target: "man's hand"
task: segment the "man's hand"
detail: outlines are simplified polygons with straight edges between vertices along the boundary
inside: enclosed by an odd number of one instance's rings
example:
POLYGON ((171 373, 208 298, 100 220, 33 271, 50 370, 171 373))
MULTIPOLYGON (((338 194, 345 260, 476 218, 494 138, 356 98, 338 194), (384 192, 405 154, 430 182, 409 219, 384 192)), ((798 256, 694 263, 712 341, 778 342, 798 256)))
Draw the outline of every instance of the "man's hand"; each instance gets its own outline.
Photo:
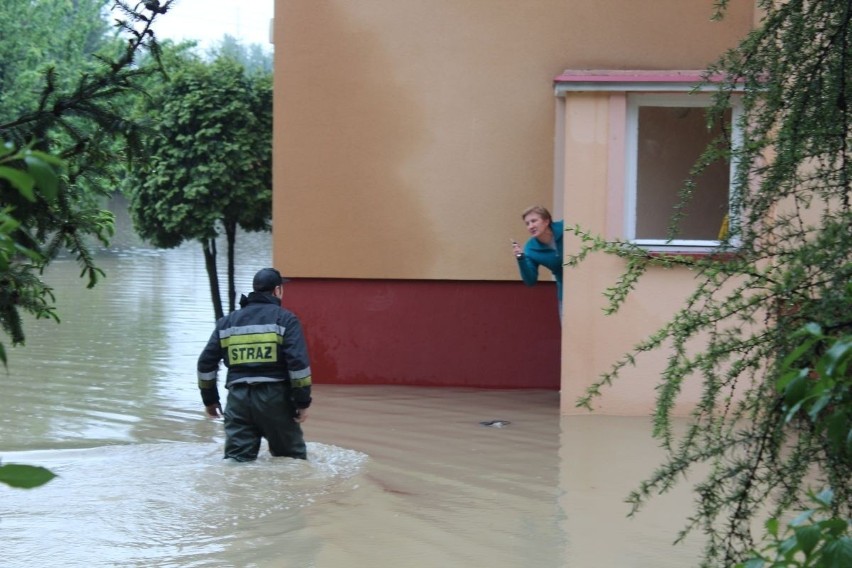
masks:
POLYGON ((217 403, 205 406, 205 410, 207 415, 213 418, 217 418, 221 417, 222 410, 221 405, 218 401, 217 403))
POLYGON ((298 423, 303 423, 307 419, 308 411, 307 407, 302 409, 296 409, 294 420, 298 423))

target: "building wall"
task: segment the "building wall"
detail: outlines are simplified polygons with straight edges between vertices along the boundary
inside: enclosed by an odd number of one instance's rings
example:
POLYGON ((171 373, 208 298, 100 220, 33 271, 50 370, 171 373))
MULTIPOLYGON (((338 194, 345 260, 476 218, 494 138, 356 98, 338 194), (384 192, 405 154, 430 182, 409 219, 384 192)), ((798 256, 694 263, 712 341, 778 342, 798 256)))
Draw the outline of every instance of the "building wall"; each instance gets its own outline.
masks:
MULTIPOLYGON (((624 261, 598 253, 571 270, 564 289, 565 319, 583 324, 565 327, 562 339, 562 409, 565 414, 586 413, 576 407, 576 402, 596 379, 609 370, 632 347, 661 327, 682 302, 692 287, 693 274, 685 270, 652 269, 645 274, 617 315, 603 316, 608 301, 601 292, 616 283, 624 268, 624 261)), ((564 181, 567 223, 580 225, 587 231, 610 238, 622 237, 623 213, 623 141, 619 139, 619 131, 623 131, 625 99, 624 93, 571 93, 565 97, 564 126, 564 181)), ((606 395, 595 400, 595 409, 602 413, 620 415, 649 414, 654 404, 654 386, 668 354, 661 351, 646 355, 623 373, 624 379, 605 389, 606 395)), ((699 394, 698 385, 687 384, 680 410, 687 411, 699 394)), ((580 243, 578 239, 566 235, 566 255, 578 252, 580 243)))
POLYGON ((713 1, 653 0, 426 0, 277 0, 274 33, 276 49, 275 186, 276 258, 288 272, 301 277, 515 280, 518 272, 507 253, 509 237, 521 239, 525 234, 517 214, 530 203, 553 204, 554 106, 551 82, 564 68, 667 69, 702 68, 749 28, 751 12, 746 3, 735 3, 725 25, 710 22, 713 1))
MULTIPOLYGON (((452 321, 486 318, 490 340, 482 349, 471 349, 465 333, 455 330, 451 360, 456 362, 444 384, 523 387, 529 385, 512 370, 524 367, 546 388, 565 388, 558 347, 541 349, 539 333, 560 335, 552 284, 529 289, 520 284, 508 239, 526 239, 519 212, 536 202, 555 208, 554 217, 578 220, 576 196, 565 192, 563 175, 554 176, 556 159, 566 150, 555 142, 557 117, 552 81, 564 68, 666 69, 701 68, 745 34, 753 19, 750 3, 734 3, 724 24, 711 23, 713 0, 408 0, 277 0, 273 33, 275 48, 275 133, 274 137, 273 262, 298 283, 286 301, 315 331, 308 335, 311 345, 326 345, 328 336, 340 339, 335 349, 317 348, 320 367, 336 370, 336 381, 417 384, 441 374, 447 347, 445 335, 452 321), (342 339, 352 333, 398 342, 401 329, 384 324, 368 306, 379 305, 389 289, 395 292, 392 315, 423 333, 417 348, 432 358, 396 357, 394 365, 379 365, 342 339), (422 309, 444 317, 430 318, 417 311, 422 309), (469 367, 459 363, 466 358, 479 364, 469 367), (316 301, 337 307, 326 311, 316 301)), ((582 180, 589 199, 604 199, 599 178, 575 169, 564 173, 582 180)), ((596 314, 583 312, 566 317, 566 329, 575 334, 598 324, 596 314)), ((565 279, 609 282, 608 278, 571 271, 565 279)), ((579 354, 572 342, 562 341, 564 362, 579 354)), ((606 203, 589 203, 595 211, 606 203)))
POLYGON ((565 16, 560 14, 562 1, 520 2, 453 0, 421 1, 281 0, 276 5, 276 195, 274 217, 283 221, 275 228, 282 244, 276 252, 285 269, 301 277, 515 280, 517 271, 510 255, 509 239, 525 236, 519 214, 528 204, 552 202, 553 104, 550 82, 563 66, 562 48, 565 16))
POLYGON ((465 281, 296 279, 286 285, 284 303, 298 312, 309 342, 313 375, 317 382, 329 384, 385 384, 515 389, 522 388, 557 389, 559 384, 559 326, 555 308, 555 292, 553 283, 529 291, 522 302, 514 301, 514 289, 502 283, 465 281), (544 314, 541 318, 528 317, 530 312, 544 314), (514 322, 515 328, 505 330, 506 322, 514 322))
MULTIPOLYGON (((566 275, 564 294, 564 320, 581 324, 564 327, 562 339, 561 403, 562 414, 584 414, 588 411, 577 407, 577 401, 638 343, 663 326, 695 287, 694 273, 684 269, 653 269, 646 273, 617 315, 605 316, 606 299, 601 292, 616 283, 624 268, 623 260, 595 254, 566 275)), ((613 17, 625 3, 613 0, 579 6, 590 26, 574 30, 584 46, 583 53, 571 58, 567 68, 656 70, 701 69, 744 36, 754 24, 754 6, 742 2, 719 24, 706 17, 709 2, 636 2, 633 13, 613 17), (606 46, 616 49, 607 53, 606 46)), ((566 225, 579 224, 585 229, 608 238, 623 237, 623 192, 624 168, 623 141, 616 138, 623 132, 625 102, 623 93, 569 93, 565 98, 556 130, 565 138, 558 142, 557 169, 562 176, 556 182, 563 196, 566 225)), ((639 356, 635 365, 627 366, 613 385, 602 390, 606 395, 594 398, 594 407, 598 413, 617 415, 648 415, 655 407, 658 379, 667 362, 668 353, 663 349, 639 356)), ((699 381, 686 381, 674 414, 688 414, 702 393, 699 381)), ((578 249, 577 239, 566 238, 566 255, 578 249)))

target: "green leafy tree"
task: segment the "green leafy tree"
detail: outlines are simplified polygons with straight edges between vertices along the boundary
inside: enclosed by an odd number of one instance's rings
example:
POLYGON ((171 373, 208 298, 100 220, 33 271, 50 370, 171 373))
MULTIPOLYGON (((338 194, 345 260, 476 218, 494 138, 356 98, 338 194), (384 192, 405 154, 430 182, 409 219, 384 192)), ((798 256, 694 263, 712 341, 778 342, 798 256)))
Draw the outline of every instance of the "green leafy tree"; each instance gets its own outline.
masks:
MULTIPOLYGON (((54 298, 37 278, 27 270, 16 270, 15 266, 21 258, 26 258, 36 265, 44 260, 40 253, 19 242, 17 238, 22 227, 20 222, 12 216, 14 208, 8 205, 0 209, 0 292, 0 323, 4 332, 11 336, 13 343, 23 343, 24 337, 19 310, 23 309, 37 317, 55 317, 51 303, 54 298)), ((7 193, 16 192, 27 200, 34 201, 39 192, 48 201, 56 199, 59 186, 58 171, 63 164, 52 156, 28 150, 16 150, 12 144, 6 143, 0 150, 0 182, 7 193)), ((43 485, 56 476, 43 467, 22 464, 4 464, 0 463, 0 483, 19 488, 31 488, 43 485)), ((0 342, 0 360, 5 365, 7 361, 4 345, 0 342)))
POLYGON ((796 516, 782 532, 780 522, 775 518, 770 519, 765 523, 768 543, 762 550, 753 552, 750 558, 744 562, 737 563, 736 568, 844 568, 852 565, 852 538, 849 534, 849 520, 832 516, 833 493, 827 490, 817 494, 809 494, 814 506, 796 516))
POLYGON ((52 80, 56 88, 63 90, 73 88, 81 74, 97 70, 96 62, 92 57, 110 41, 110 26, 103 11, 111 0, 44 0, 37 2, 30 0, 4 0, 0 5, 0 122, 5 122, 36 110, 44 87, 46 71, 61 67, 63 72, 52 74, 52 80))
MULTIPOLYGON (((113 230, 112 214, 94 206, 87 185, 93 174, 115 159, 115 153, 105 151, 121 139, 130 148, 136 128, 125 119, 120 98, 138 88, 138 80, 150 72, 137 66, 137 54, 147 50, 158 53, 152 25, 156 17, 166 12, 172 0, 148 2, 135 8, 121 2, 114 2, 123 16, 115 25, 126 39, 119 44, 104 37, 103 1, 90 0, 29 2, 10 0, 0 7, 0 75, 3 109, 0 113, 0 260, 0 327, 11 339, 13 345, 24 343, 23 315, 56 318, 51 290, 41 279, 44 269, 64 249, 77 258, 91 288, 103 274, 93 260, 90 239, 106 242, 113 230), (31 72, 40 72, 41 84, 31 72)), ((53 477, 39 468, 12 464, 0 466, 0 482, 20 487, 38 486, 53 477)), ((5 365, 7 354, 0 343, 0 356, 5 365)))
POLYGON ((143 102, 140 112, 149 119, 150 133, 146 138, 147 163, 131 172, 128 182, 134 226, 141 237, 158 247, 172 248, 192 239, 201 243, 210 285, 215 318, 223 317, 223 312, 218 280, 216 239, 221 234, 226 235, 229 310, 235 310, 234 259, 237 230, 264 231, 270 228, 271 204, 272 82, 269 73, 249 73, 240 62, 224 55, 208 63, 196 56, 184 55, 182 63, 173 69, 170 80, 143 102))
MULTIPOLYGON (((852 421, 852 335, 826 335, 818 325, 811 323, 806 325, 793 336, 798 339, 798 346, 781 362, 779 378, 775 388, 780 395, 784 424, 807 430, 829 446, 828 452, 848 465, 852 451, 852 440, 849 436, 849 426, 852 421)), ((737 564, 737 568, 842 568, 852 565, 852 535, 850 531, 850 519, 842 517, 848 510, 834 508, 834 491, 830 487, 818 493, 808 490, 807 495, 809 507, 789 522, 784 533, 780 531, 781 522, 777 516, 766 520, 766 543, 761 550, 750 551, 748 560, 737 564)))
POLYGON ((273 70, 273 61, 271 51, 258 44, 251 44, 247 46, 243 44, 235 37, 225 34, 221 40, 216 44, 210 52, 213 59, 224 57, 233 59, 239 62, 250 72, 255 72, 271 74, 273 70))
MULTIPOLYGON (((37 317, 56 317, 51 304, 53 297, 33 272, 32 267, 44 263, 44 257, 31 243, 29 238, 24 239, 22 223, 13 216, 16 208, 11 204, 5 204, 0 211, 0 323, 3 331, 11 337, 13 344, 24 343, 24 334, 20 311, 23 310, 37 317)), ((15 193, 22 199, 34 203, 40 198, 48 202, 54 202, 58 195, 59 185, 58 168, 62 166, 61 162, 50 155, 25 149, 16 149, 10 142, 0 148, 0 181, 6 193, 4 202, 11 202, 9 196, 15 193)), ((6 348, 0 342, 0 363, 7 364, 6 348)))
MULTIPOLYGON (((743 88, 742 144, 732 147, 726 132, 708 148, 694 170, 697 175, 717 159, 736 161, 731 231, 715 255, 700 259, 653 255, 627 242, 610 242, 577 226, 567 229, 581 242, 578 254, 565 258, 568 266, 579 264, 587 255, 602 252, 623 257, 626 268, 620 280, 604 293, 611 300, 607 312, 616 314, 648 267, 687 268, 696 274, 696 288, 670 321, 614 364, 577 404, 591 409, 594 399, 647 351, 663 350, 670 355, 659 382, 654 432, 669 452, 663 465, 630 496, 634 514, 651 497, 668 489, 701 463, 710 471, 695 487, 696 509, 680 537, 696 529, 708 539, 702 566, 729 566, 748 560, 756 542, 750 526, 768 512, 774 520, 809 506, 808 495, 824 490, 834 495, 824 511, 833 531, 851 517, 852 497, 848 474, 852 469, 852 368, 838 362, 852 332, 852 211, 850 207, 852 168, 852 10, 849 3, 812 0, 758 1, 764 15, 758 27, 708 71, 708 77, 723 77, 708 122, 719 122, 735 93, 743 88), (704 390, 682 438, 673 435, 671 413, 683 383, 700 380, 704 390), (822 356, 830 353, 831 366, 822 356)), ((848 539, 848 523, 838 532, 824 531, 825 538, 848 539)), ((688 203, 693 184, 685 184, 682 203, 688 203)), ((718 1, 720 18, 728 0, 718 1)), ((671 236, 680 218, 675 214, 671 236)))
MULTIPOLYGON (((10 236, 15 243, 35 254, 11 257, 0 280, 0 304, 6 307, 2 327, 13 339, 13 344, 25 341, 18 311, 22 308, 39 316, 46 312, 40 306, 52 304, 49 287, 40 284, 40 272, 60 251, 67 250, 77 258, 91 288, 102 274, 95 264, 89 242, 91 238, 106 242, 113 232, 113 219, 111 213, 95 206, 88 191, 83 189, 94 179, 94 173, 115 161, 115 154, 105 149, 115 147, 115 141, 133 142, 134 126, 126 120, 120 98, 136 89, 140 78, 151 72, 136 66, 137 54, 146 49, 157 50, 151 23, 168 6, 168 2, 152 11, 146 7, 141 13, 118 2, 126 17, 117 24, 128 38, 117 51, 115 43, 101 42, 106 50, 97 54, 85 53, 68 56, 72 62, 91 55, 93 63, 66 69, 55 64, 63 46, 85 50, 99 44, 93 37, 102 26, 81 27, 81 37, 70 36, 54 46, 41 48, 43 40, 37 37, 34 44, 43 57, 41 89, 31 96, 15 96, 14 90, 32 91, 30 80, 9 84, 10 92, 3 94, 21 113, 0 124, 0 139, 6 140, 7 176, 0 181, 4 186, 0 204, 19 225, 10 236), (25 170, 34 177, 52 175, 48 168, 34 163, 34 156, 57 156, 65 166, 55 188, 45 193, 47 186, 43 183, 30 190, 7 174, 16 170, 25 170), (45 303, 20 303, 27 297, 40 297, 45 303), (14 184, 17 191, 8 190, 14 184)), ((50 34, 52 29, 99 14, 104 2, 67 2, 52 0, 38 4, 57 21, 41 21, 42 13, 36 10, 32 16, 44 26, 34 31, 35 35, 50 34)), ((0 51, 11 57, 14 51, 26 48, 27 43, 14 33, 11 47, 0 40, 0 51)), ((100 188, 105 194, 112 188, 100 188)))
MULTIPOLYGON (((42 99, 70 93, 75 89, 81 77, 100 73, 106 59, 117 59, 125 49, 124 43, 107 20, 107 0, 46 0, 35 2, 28 0, 9 0, 0 5, 0 108, 0 124, 6 124, 31 115, 51 102, 42 99)), ((110 156, 109 160, 87 160, 88 168, 76 168, 75 190, 80 198, 86 198, 94 203, 98 201, 99 186, 109 184, 114 178, 108 180, 117 149, 108 136, 95 136, 98 126, 91 121, 67 112, 62 120, 76 132, 50 127, 51 140, 39 144, 60 148, 74 147, 82 137, 88 139, 87 152, 94 155, 96 151, 110 156)), ((31 130, 27 128, 7 129, 7 137, 21 136, 12 141, 22 145, 30 143, 31 130)))

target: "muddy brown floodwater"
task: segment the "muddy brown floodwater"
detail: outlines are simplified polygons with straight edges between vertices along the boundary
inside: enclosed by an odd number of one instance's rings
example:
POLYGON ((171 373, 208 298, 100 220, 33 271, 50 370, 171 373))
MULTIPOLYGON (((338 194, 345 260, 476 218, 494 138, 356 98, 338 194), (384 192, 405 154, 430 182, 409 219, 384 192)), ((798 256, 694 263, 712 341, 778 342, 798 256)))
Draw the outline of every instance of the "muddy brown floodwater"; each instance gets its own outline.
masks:
MULTIPOLYGON (((197 244, 159 252, 131 242, 101 253, 98 261, 108 276, 93 290, 85 289, 74 260, 58 260, 44 277, 55 286, 61 325, 48 321, 27 322, 28 345, 8 350, 10 370, 0 376, 0 460, 47 466, 60 476, 43 487, 27 491, 0 486, 0 565, 7 567, 318 567, 322 568, 429 567, 601 567, 678 568, 697 565, 699 543, 670 546, 688 511, 690 497, 681 490, 658 500, 635 520, 626 519, 625 497, 660 459, 647 419, 595 416, 561 417, 558 392, 324 385, 317 375, 314 406, 305 428, 310 460, 271 459, 265 449, 257 463, 235 464, 222 461, 222 423, 204 417, 196 386, 195 361, 211 330, 212 316, 202 258, 197 244), (501 427, 480 424, 495 419, 509 422, 501 427)), ((269 263, 269 235, 244 235, 237 252, 252 265, 237 265, 238 289, 245 290, 256 268, 269 263)))

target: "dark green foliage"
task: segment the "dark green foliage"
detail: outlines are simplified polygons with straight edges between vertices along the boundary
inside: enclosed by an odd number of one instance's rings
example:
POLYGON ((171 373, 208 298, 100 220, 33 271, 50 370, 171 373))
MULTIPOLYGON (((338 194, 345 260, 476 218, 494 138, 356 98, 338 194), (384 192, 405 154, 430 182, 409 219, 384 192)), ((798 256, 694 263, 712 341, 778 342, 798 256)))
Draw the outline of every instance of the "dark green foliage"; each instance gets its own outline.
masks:
MULTIPOLYGON (((852 335, 826 336, 817 324, 808 324, 793 336, 801 342, 782 362, 776 388, 780 396, 784 424, 803 430, 825 447, 837 463, 828 473, 830 486, 840 486, 848 490, 852 450, 852 335)), ((852 536, 850 532, 850 520, 841 516, 848 513, 848 507, 839 514, 834 502, 834 492, 829 489, 818 494, 808 491, 809 508, 790 522, 784 536, 779 531, 779 520, 774 516, 766 522, 768 544, 760 551, 753 551, 749 560, 736 566, 742 568, 783 568, 787 567, 842 568, 852 565, 852 536)))
POLYGON ((194 239, 202 243, 207 263, 216 318, 222 316, 215 262, 215 238, 224 232, 228 241, 230 311, 236 306, 233 280, 233 249, 238 227, 248 231, 269 231, 271 216, 271 192, 272 81, 269 73, 250 73, 241 63, 225 55, 208 62, 186 53, 177 55, 170 69, 170 79, 151 92, 139 112, 149 122, 149 133, 146 139, 147 163, 137 166, 128 181, 134 225, 140 236, 159 247, 170 248, 194 239))
POLYGON ((142 236, 158 246, 168 248, 178 246, 185 240, 214 238, 219 232, 218 221, 228 224, 239 224, 248 230, 268 230, 271 213, 271 83, 267 77, 249 77, 242 66, 228 58, 211 62, 187 61, 184 67, 174 71, 164 90, 147 101, 143 113, 149 117, 151 137, 147 139, 149 160, 133 171, 132 210, 136 227, 142 236))
POLYGON ((10 486, 23 489, 29 489, 43 485, 57 476, 43 467, 20 464, 0 464, 0 482, 10 486))
POLYGON ((829 491, 824 491, 818 495, 808 493, 813 506, 790 521, 783 532, 779 530, 781 524, 777 518, 770 518, 765 524, 767 544, 759 551, 752 551, 747 561, 736 563, 736 568, 846 568, 852 565, 852 540, 849 520, 832 516, 833 494, 829 491))
POLYGON ((63 91, 73 88, 81 74, 96 70, 92 55, 102 49, 109 39, 110 26, 103 13, 110 0, 80 0, 76 2, 60 1, 4 0, 0 5, 0 122, 6 122, 37 110, 44 89, 46 71, 53 69, 52 80, 55 88, 63 91))
MULTIPOLYGON (((41 199, 50 203, 57 199, 60 186, 58 172, 63 166, 62 162, 47 154, 26 149, 17 149, 10 142, 0 148, 0 183, 6 184, 3 208, 0 212, 0 327, 11 339, 13 344, 24 343, 24 334, 20 311, 28 312, 37 318, 50 317, 57 319, 52 307, 53 297, 49 287, 45 286, 34 272, 33 267, 44 263, 44 256, 39 251, 27 229, 14 215, 16 203, 25 202, 33 203, 41 199)), ((4 347, 0 342, 0 361, 5 365, 7 361, 4 347)))
MULTIPOLYGON (((835 336, 825 335, 818 325, 810 323, 793 336, 801 342, 782 362, 780 376, 775 387, 783 398, 782 408, 785 422, 804 421, 813 435, 821 438, 838 460, 847 465, 852 465, 852 381, 852 335, 835 336)), ((835 481, 842 483, 842 478, 835 481)))
MULTIPOLYGON (((700 463, 709 465, 709 474, 695 486, 696 507, 684 533, 697 529, 706 533, 707 545, 703 566, 730 566, 744 559, 755 545, 750 524, 767 513, 775 517, 807 507, 809 491, 827 489, 833 494, 827 518, 849 520, 852 509, 850 445, 850 369, 847 354, 852 325, 852 186, 852 139, 852 5, 848 2, 790 0, 780 3, 760 0, 765 16, 760 26, 707 72, 723 78, 709 121, 718 119, 741 89, 743 142, 732 147, 727 132, 707 150, 694 172, 717 159, 734 160, 736 170, 731 231, 715 255, 700 259, 652 255, 625 242, 608 242, 577 227, 566 229, 581 239, 581 251, 565 263, 575 265, 589 254, 601 251, 620 256, 627 262, 623 276, 607 293, 610 313, 617 312, 649 265, 694 271, 697 285, 684 306, 660 329, 619 360, 577 404, 591 408, 592 400, 645 352, 664 348, 670 357, 659 382, 655 432, 669 452, 666 462, 629 497, 635 513, 651 495, 665 491, 700 463), (703 394, 684 437, 676 438, 671 430, 671 411, 685 381, 701 380, 703 394)), ((688 183, 682 195, 688 200, 691 191, 688 183)), ((727 1, 716 2, 722 12, 727 1)))
MULTIPOLYGON (((63 250, 76 257, 91 288, 103 274, 95 264, 91 248, 92 238, 106 243, 113 231, 113 215, 97 206, 98 197, 111 193, 109 172, 117 161, 127 156, 135 138, 135 126, 127 121, 123 105, 126 96, 137 91, 140 79, 152 72, 137 65, 138 54, 144 51, 158 52, 151 28, 154 15, 115 1, 125 18, 115 24, 125 39, 110 35, 103 0, 51 1, 9 0, 0 5, 0 140, 4 144, 0 157, 0 252, 0 326, 16 345, 25 341, 22 314, 55 318, 51 289, 40 279, 45 267, 63 250)), ((5 363, 6 351, 0 348, 0 357, 5 363)), ((163 2, 160 11, 171 2, 163 2)))

